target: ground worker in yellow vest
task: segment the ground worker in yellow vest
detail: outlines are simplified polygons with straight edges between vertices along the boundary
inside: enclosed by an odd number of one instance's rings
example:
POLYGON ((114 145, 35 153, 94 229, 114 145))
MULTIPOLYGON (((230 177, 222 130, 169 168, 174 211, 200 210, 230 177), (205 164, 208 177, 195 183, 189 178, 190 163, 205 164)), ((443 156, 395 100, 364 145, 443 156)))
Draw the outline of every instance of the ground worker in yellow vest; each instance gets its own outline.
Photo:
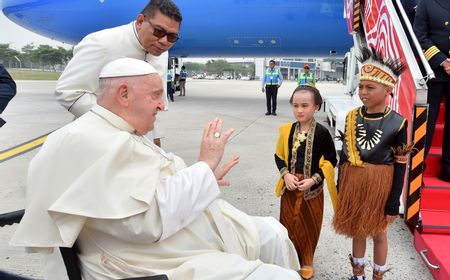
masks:
POLYGON ((309 64, 305 64, 304 67, 304 72, 299 72, 298 79, 298 85, 308 85, 315 86, 316 82, 314 75, 314 73, 310 72, 310 66, 309 64))
POLYGON ((283 77, 279 68, 275 68, 275 60, 270 60, 269 64, 269 68, 267 68, 262 79, 262 93, 266 92, 266 97, 267 111, 264 115, 272 115, 276 116, 277 98, 278 88, 282 85, 283 77))

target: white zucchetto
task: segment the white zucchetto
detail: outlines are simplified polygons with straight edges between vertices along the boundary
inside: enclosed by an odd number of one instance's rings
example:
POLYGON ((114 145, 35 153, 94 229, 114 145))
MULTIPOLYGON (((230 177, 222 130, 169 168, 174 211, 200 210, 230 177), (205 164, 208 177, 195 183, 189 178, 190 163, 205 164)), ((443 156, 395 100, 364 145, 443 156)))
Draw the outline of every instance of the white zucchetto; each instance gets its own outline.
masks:
POLYGON ((99 78, 107 78, 120 77, 137 76, 147 75, 149 74, 158 73, 153 66, 151 66, 148 62, 141 60, 132 58, 128 58, 120 58, 113 61, 104 66, 100 73, 99 78))

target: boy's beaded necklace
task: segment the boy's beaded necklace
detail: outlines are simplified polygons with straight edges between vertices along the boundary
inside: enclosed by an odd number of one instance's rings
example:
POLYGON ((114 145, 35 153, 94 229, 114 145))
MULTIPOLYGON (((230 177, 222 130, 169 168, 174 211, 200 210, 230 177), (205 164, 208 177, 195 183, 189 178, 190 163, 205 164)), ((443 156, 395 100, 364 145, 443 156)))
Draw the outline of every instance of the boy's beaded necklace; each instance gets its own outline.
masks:
POLYGON ((367 133, 368 131, 365 118, 366 117, 367 109, 366 107, 362 107, 362 124, 357 124, 357 129, 359 137, 356 139, 361 149, 366 150, 370 150, 376 146, 381 140, 382 134, 383 136, 383 131, 380 129, 382 126, 388 107, 385 107, 383 114, 377 128, 374 133, 370 139, 367 139, 367 133))

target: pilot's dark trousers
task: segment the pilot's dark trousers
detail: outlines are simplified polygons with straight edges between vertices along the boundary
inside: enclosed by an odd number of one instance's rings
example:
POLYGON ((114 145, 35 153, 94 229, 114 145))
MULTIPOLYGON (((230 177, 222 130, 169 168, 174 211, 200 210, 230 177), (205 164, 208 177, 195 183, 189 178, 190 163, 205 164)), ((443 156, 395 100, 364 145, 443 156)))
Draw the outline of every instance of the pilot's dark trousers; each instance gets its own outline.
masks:
POLYGON ((277 99, 278 85, 266 85, 265 89, 266 95, 267 112, 270 113, 274 113, 276 112, 277 104, 277 99))
POLYGON ((174 90, 172 86, 172 82, 167 82, 167 93, 168 99, 173 102, 174 102, 174 90))
POLYGON ((428 82, 428 92, 429 114, 428 116, 425 151, 425 156, 428 155, 429 150, 431 146, 435 129, 436 122, 439 114, 440 106, 441 101, 445 98, 445 122, 443 139, 442 150, 441 169, 439 178, 443 179, 446 181, 450 181, 450 82, 428 82))

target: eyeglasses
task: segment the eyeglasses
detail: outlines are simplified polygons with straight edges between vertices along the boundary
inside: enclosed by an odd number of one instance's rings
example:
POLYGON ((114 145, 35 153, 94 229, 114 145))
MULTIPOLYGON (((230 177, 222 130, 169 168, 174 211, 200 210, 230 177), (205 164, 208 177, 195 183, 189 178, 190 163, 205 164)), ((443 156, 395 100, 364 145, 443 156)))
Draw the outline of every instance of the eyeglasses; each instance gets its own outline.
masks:
POLYGON ((165 30, 161 28, 155 27, 147 17, 144 17, 148 20, 146 20, 153 28, 153 35, 160 39, 166 36, 167 37, 167 41, 171 43, 175 43, 179 38, 179 37, 178 33, 170 33, 165 30))

